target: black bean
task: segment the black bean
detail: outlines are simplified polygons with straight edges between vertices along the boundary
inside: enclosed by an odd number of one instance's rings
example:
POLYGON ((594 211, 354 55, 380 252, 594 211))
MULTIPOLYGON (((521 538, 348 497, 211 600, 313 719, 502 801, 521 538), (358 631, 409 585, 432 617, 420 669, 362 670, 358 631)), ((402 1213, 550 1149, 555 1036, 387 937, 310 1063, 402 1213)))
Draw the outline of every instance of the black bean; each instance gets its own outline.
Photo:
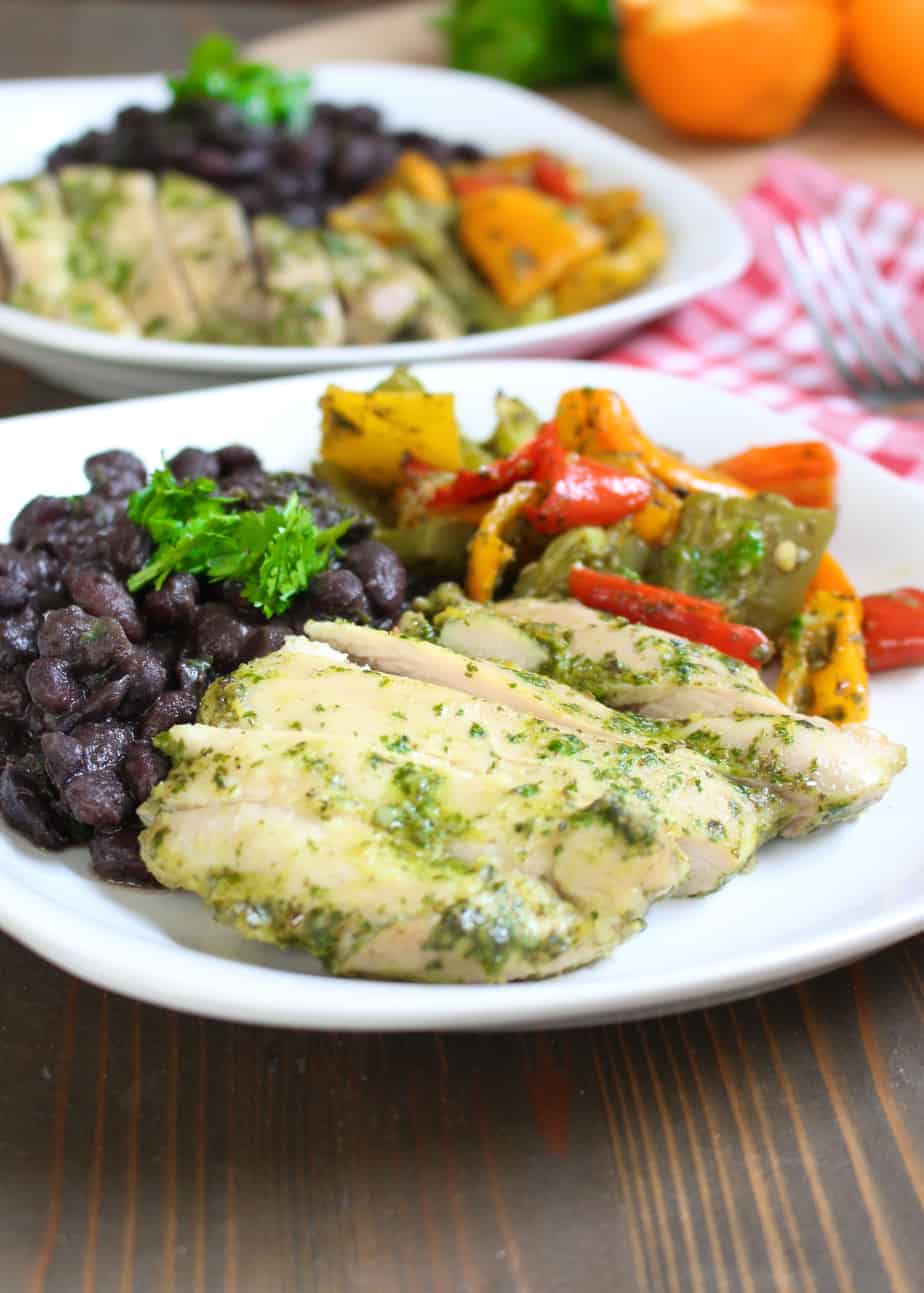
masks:
POLYGON ((469 164, 476 162, 482 159, 484 155, 482 150, 476 146, 466 143, 456 144, 452 149, 452 157, 453 161, 469 164))
POLYGON ((82 689, 75 679, 65 660, 53 658, 40 658, 32 663, 26 673, 26 684, 32 701, 45 712, 58 715, 72 713, 80 709, 84 696, 82 689))
POLYGON ((145 647, 135 647, 124 661, 124 667, 129 679, 129 687, 119 712, 126 717, 136 717, 145 712, 167 685, 167 668, 158 653, 145 647))
MULTIPOLYGON (((39 590, 46 589, 49 585, 56 586, 60 581, 60 563, 49 553, 41 549, 35 549, 21 554, 21 564, 20 568, 24 573, 26 582, 30 589, 39 590)), ((12 570, 3 573, 13 574, 12 570)))
POLYGON ((269 624, 256 629, 250 641, 249 648, 249 658, 253 659, 269 655, 281 648, 286 638, 291 635, 291 629, 280 624, 269 624))
POLYGON ((253 468, 261 470, 261 463, 259 457, 253 450, 246 446, 237 444, 232 444, 223 447, 217 451, 216 456, 219 462, 220 474, 224 476, 233 472, 253 468))
POLYGON ((131 677, 127 674, 120 674, 106 679, 90 690, 80 706, 81 717, 87 720, 94 720, 112 717, 122 708, 131 685, 131 677))
POLYGON ((166 777, 170 769, 170 762, 166 757, 154 748, 149 741, 136 741, 128 748, 122 766, 122 776, 125 784, 136 803, 142 803, 147 799, 155 786, 166 777))
POLYGON ((176 675, 179 688, 192 693, 198 702, 213 678, 213 671, 209 661, 198 659, 181 657, 176 666, 176 675))
POLYGON ((405 601, 407 586, 407 571, 397 554, 385 545, 374 540, 366 540, 346 549, 342 559, 344 566, 358 576, 362 582, 366 595, 374 611, 384 618, 395 618, 405 601))
POLYGON ((193 637, 194 647, 199 656, 210 659, 219 672, 231 672, 247 657, 249 639, 254 629, 233 615, 228 607, 214 602, 198 608, 195 619, 193 637))
POLYGON ((23 678, 14 673, 4 672, 0 674, 0 716, 19 720, 25 719, 29 704, 29 696, 23 678))
POLYGON ((24 749, 27 738, 27 730, 24 724, 7 718, 0 717, 0 767, 4 766, 8 761, 17 759, 24 753, 24 749))
POLYGON ((172 678, 179 658, 182 645, 182 637, 175 633, 165 632, 152 635, 146 642, 146 647, 160 658, 166 669, 168 680, 172 678))
POLYGON ((134 805, 128 792, 115 770, 110 768, 84 773, 79 773, 68 781, 63 789, 62 796, 67 808, 78 821, 90 827, 112 830, 124 824, 132 814, 134 805))
POLYGON ((192 447, 186 447, 168 460, 167 465, 178 480, 185 480, 205 477, 216 481, 221 473, 220 461, 217 455, 192 447))
POLYGON ((287 223, 297 229, 309 229, 318 227, 322 222, 320 214, 316 208, 304 202, 296 202, 285 207, 284 214, 287 223))
POLYGON ((138 729, 139 736, 149 740, 158 734, 177 724, 194 723, 197 715, 198 705, 196 697, 188 690, 165 691, 158 697, 142 717, 138 729))
POLYGON ((150 534, 124 516, 115 521, 108 534, 107 541, 108 559, 115 572, 120 578, 125 579, 146 564, 153 549, 153 543, 150 534))
POLYGON ((361 580, 348 569, 326 570, 312 579, 309 589, 312 602, 320 616, 331 618, 342 618, 361 621, 369 619, 369 606, 361 580))
POLYGON ((122 627, 115 619, 93 617, 75 605, 61 610, 50 611, 45 616, 37 633, 37 646, 42 657, 58 657, 70 663, 78 674, 101 672, 130 653, 131 647, 122 627))
POLYGON ((67 517, 70 512, 70 501, 65 498, 39 495, 28 504, 18 513, 11 526, 11 539, 16 546, 23 547, 40 546, 43 541, 43 535, 49 526, 67 517))
POLYGON ((110 572, 88 565, 66 566, 64 573, 64 582, 75 603, 87 613, 98 617, 114 619, 119 623, 129 640, 136 643, 143 641, 145 636, 145 628, 132 596, 121 582, 110 572))
POLYGON ((23 661, 33 658, 37 651, 37 638, 40 620, 39 612, 35 607, 28 605, 21 610, 0 619, 0 669, 8 669, 23 661))
POLYGON ((31 586, 32 574, 28 559, 31 554, 25 554, 8 544, 0 544, 0 578, 7 579, 14 583, 20 584, 27 587, 31 586))
POLYGON ((195 576, 187 573, 173 573, 166 579, 160 589, 154 589, 145 595, 143 606, 144 615, 156 625, 170 627, 187 624, 191 622, 200 597, 199 583, 195 576))
POLYGON ((193 153, 191 160, 196 173, 207 180, 219 183, 230 179, 233 173, 233 160, 229 152, 220 146, 211 145, 197 148, 193 153))
POLYGON ((223 602, 231 608, 237 618, 254 625, 265 623, 265 618, 261 610, 255 607, 244 595, 240 584, 233 581, 226 581, 213 586, 223 602))
POLYGON ((108 498, 122 498, 142 488, 147 480, 147 471, 142 462, 132 453, 120 450, 110 450, 93 455, 84 462, 84 472, 93 490, 108 498))
POLYGON ((89 846, 93 869, 100 878, 112 883, 119 883, 137 887, 160 888, 159 884, 147 869, 141 857, 139 842, 139 831, 135 828, 130 827, 114 832, 97 832, 91 840, 89 846))
POLYGON ((36 846, 57 852, 68 847, 75 841, 63 815, 55 806, 45 791, 39 779, 24 770, 8 766, 0 772, 0 812, 7 823, 36 846))
POLYGON ((41 748, 48 774, 60 789, 75 775, 115 767, 123 760, 132 742, 131 728, 125 724, 113 722, 104 723, 86 722, 76 727, 68 734, 57 732, 47 733, 41 737, 41 748))
POLYGON ((0 617, 22 609, 27 603, 29 599, 29 591, 25 584, 7 576, 0 576, 0 617))
POLYGON ((338 139, 331 170, 334 184, 345 189, 354 189, 362 186, 383 173, 392 159, 387 141, 375 134, 343 133, 338 139))

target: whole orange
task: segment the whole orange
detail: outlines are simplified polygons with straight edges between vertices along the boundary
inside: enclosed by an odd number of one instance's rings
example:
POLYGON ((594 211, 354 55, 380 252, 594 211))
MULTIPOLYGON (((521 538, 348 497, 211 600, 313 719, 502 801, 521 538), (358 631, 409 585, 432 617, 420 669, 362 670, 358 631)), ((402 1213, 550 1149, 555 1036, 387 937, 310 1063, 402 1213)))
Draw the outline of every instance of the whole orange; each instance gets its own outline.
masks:
POLYGON ((924 129, 924 0, 849 0, 847 10, 848 60, 856 76, 868 93, 887 109, 913 126, 924 129))
POLYGON ((670 127, 693 136, 755 141, 789 133, 801 123, 829 84, 838 68, 843 41, 843 15, 835 0, 622 0, 623 35, 620 54, 640 98, 670 127))

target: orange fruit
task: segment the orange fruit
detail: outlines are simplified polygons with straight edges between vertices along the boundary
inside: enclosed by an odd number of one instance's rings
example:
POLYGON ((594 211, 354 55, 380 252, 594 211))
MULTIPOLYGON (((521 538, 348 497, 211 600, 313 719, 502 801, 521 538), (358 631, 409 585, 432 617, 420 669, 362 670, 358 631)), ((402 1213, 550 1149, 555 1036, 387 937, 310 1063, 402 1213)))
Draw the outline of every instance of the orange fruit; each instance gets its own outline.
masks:
POLYGON ((847 35, 849 63, 857 78, 870 95, 894 115, 919 128, 924 128, 924 0, 849 0, 847 8, 847 35))
POLYGON ((837 72, 842 47, 843 17, 837 0, 622 0, 623 37, 621 44, 622 60, 641 99, 668 125, 680 132, 702 137, 735 140, 760 140, 789 133, 801 124, 837 72))

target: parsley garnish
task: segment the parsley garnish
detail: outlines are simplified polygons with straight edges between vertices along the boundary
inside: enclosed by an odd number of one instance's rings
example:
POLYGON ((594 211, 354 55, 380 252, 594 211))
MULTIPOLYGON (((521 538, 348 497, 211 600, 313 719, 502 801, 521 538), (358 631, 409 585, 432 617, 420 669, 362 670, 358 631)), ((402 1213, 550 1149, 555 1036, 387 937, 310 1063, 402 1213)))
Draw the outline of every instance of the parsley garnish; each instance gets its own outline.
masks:
POLYGON ((282 509, 273 506, 260 511, 234 509, 238 501, 215 494, 215 483, 205 477, 179 483, 167 467, 154 472, 150 484, 130 497, 127 517, 148 531, 157 546, 148 563, 127 581, 132 593, 151 583, 159 589, 169 574, 179 571, 200 575, 214 581, 232 580, 240 583, 242 595, 269 618, 284 612, 298 594, 305 590, 311 578, 326 568, 337 549, 337 542, 354 523, 353 517, 325 530, 316 528, 312 514, 293 492, 282 509))
POLYGON ((309 96, 311 77, 303 73, 287 74, 267 65, 239 60, 237 43, 225 35, 213 32, 202 38, 191 50, 185 72, 168 80, 175 104, 207 98, 232 102, 248 122, 259 125, 284 125, 294 132, 304 131, 310 118, 309 96))

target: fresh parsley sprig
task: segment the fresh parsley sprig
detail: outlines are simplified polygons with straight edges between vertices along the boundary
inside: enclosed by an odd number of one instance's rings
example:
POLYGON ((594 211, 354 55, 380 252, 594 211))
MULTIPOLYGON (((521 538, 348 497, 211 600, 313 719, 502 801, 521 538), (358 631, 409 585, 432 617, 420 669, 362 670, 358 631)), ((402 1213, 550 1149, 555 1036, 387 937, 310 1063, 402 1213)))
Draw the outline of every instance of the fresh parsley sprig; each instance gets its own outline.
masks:
POLYGON ((244 61, 239 58, 237 44, 224 34, 213 32, 203 37, 191 50, 185 72, 168 80, 175 104, 210 98, 232 102, 248 122, 259 125, 285 125, 295 133, 306 129, 310 116, 309 96, 311 77, 302 73, 285 73, 268 65, 244 61))
POLYGON ((285 611, 297 595, 305 591, 312 577, 324 570, 338 550, 337 542, 355 522, 352 517, 326 529, 318 529, 310 512, 293 492, 282 509, 272 506, 262 510, 234 510, 237 500, 216 495, 214 482, 205 478, 178 482, 168 468, 154 472, 148 486, 130 496, 127 517, 148 531, 157 546, 147 564, 127 580, 132 593, 151 584, 159 589, 169 574, 180 571, 200 575, 212 581, 235 581, 241 585, 242 595, 269 618, 285 611))

